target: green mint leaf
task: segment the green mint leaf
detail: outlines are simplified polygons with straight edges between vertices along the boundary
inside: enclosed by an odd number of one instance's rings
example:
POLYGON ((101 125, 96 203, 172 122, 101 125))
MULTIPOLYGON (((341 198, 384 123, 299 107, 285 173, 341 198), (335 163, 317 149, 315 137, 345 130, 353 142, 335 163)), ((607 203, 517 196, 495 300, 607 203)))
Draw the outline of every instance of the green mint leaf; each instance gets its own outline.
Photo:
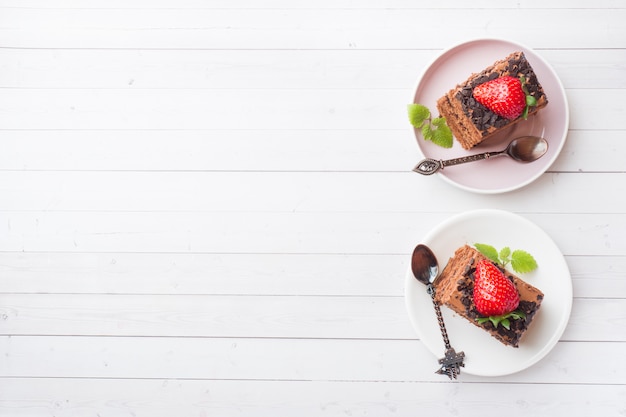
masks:
POLYGON ((427 121, 430 117, 430 112, 427 107, 420 104, 409 104, 407 107, 408 115, 410 123, 416 128, 420 129, 426 120, 427 121))
POLYGON ((432 140, 433 135, 433 131, 431 125, 428 123, 426 123, 422 126, 421 131, 422 135, 425 140, 430 141, 432 140))
POLYGON ((537 101, 536 98, 530 95, 527 95, 526 98, 526 105, 530 107, 535 106, 537 105, 537 101))
POLYGON ((479 252, 491 261, 504 267, 510 263, 513 270, 518 273, 527 273, 535 270, 538 266, 536 261, 532 255, 525 251, 521 250, 517 250, 511 251, 510 247, 504 247, 499 251, 494 247, 490 245, 478 243, 473 244, 479 252))
POLYGON ((533 256, 527 252, 522 250, 514 250, 511 255, 511 266, 515 272, 521 273, 525 273, 530 272, 537 268, 537 263, 533 256))
POLYGON ((431 123, 438 128, 446 126, 447 128, 446 120, 445 118, 440 116, 432 119, 431 123))
POLYGON ((510 262, 511 250, 509 247, 505 247, 500 250, 499 255, 500 261, 503 266, 505 266, 510 262))
POLYGON ((431 141, 437 145, 446 148, 451 148, 453 145, 453 136, 451 131, 446 122, 445 118, 441 117, 432 118, 430 110, 424 105, 414 103, 407 105, 408 118, 413 127, 420 130, 424 139, 424 140, 431 141))
POLYGON ((510 330, 510 322, 508 318, 503 318, 500 322, 501 325, 508 330, 510 330))
POLYGON ((490 260, 495 263, 499 263, 499 259, 498 252, 493 246, 485 244, 477 243, 474 244, 474 245, 478 251, 490 260))
POLYGON ((432 139, 433 143, 445 148, 451 148, 453 145, 453 137, 451 132, 449 128, 445 122, 445 119, 441 118, 435 118, 431 123, 437 127, 433 131, 432 139))

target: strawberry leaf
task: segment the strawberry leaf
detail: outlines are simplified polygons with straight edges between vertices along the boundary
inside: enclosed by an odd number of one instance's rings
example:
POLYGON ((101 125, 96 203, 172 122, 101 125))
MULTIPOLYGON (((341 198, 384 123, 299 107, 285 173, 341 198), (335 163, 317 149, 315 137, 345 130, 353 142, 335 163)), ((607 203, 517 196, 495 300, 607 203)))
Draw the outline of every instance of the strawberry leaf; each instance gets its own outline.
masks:
POLYGON ((520 82, 522 86, 522 89, 525 95, 525 103, 526 103, 522 116, 525 121, 528 117, 529 111, 531 107, 533 107, 537 105, 537 101, 535 97, 530 95, 526 87, 526 80, 524 76, 520 77, 520 82))
POLYGON ((516 310, 510 313, 509 312, 509 317, 513 319, 525 319, 526 317, 526 316, 522 311, 516 310))
POLYGON ((501 325, 508 330, 510 330, 511 320, 516 320, 525 319, 526 315, 522 312, 518 310, 516 310, 509 313, 502 315, 497 316, 481 317, 476 317, 476 322, 479 324, 483 324, 489 322, 496 328, 501 325))

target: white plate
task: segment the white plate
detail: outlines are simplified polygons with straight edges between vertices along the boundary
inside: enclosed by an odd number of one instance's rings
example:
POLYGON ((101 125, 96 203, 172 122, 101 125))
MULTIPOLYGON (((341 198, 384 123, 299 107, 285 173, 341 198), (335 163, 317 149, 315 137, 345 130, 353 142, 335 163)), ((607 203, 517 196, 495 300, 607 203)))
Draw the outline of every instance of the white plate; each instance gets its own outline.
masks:
POLYGON ((463 149, 455 139, 453 148, 449 149, 442 148, 422 138, 421 134, 414 130, 419 149, 424 157, 438 159, 449 159, 487 151, 502 150, 512 138, 527 135, 544 136, 549 142, 548 152, 540 160, 527 164, 521 164, 509 158, 500 158, 450 167, 437 173, 443 179, 459 188, 478 193, 499 193, 511 191, 523 187, 536 179, 548 169, 560 153, 566 139, 569 125, 569 111, 567 99, 561 82, 549 64, 529 48, 510 41, 494 39, 481 39, 466 42, 448 49, 441 54, 428 66, 419 78, 412 102, 425 105, 437 116, 436 101, 456 85, 464 81, 473 73, 477 73, 497 61, 516 51, 523 51, 534 70, 543 87, 549 102, 546 107, 526 121, 520 122, 468 151, 463 149))
MULTIPOLYGON (((436 227, 421 241, 431 248, 437 257, 441 271, 457 248, 465 244, 485 243, 500 249, 508 245, 512 250, 521 249, 533 254, 539 267, 531 273, 519 274, 521 278, 541 290, 545 296, 540 309, 517 349, 504 345, 486 332, 470 323, 444 306, 442 310, 451 345, 457 351, 464 351, 466 356, 462 373, 485 376, 497 376, 510 374, 526 369, 540 360, 556 345, 568 322, 572 303, 572 284, 568 267, 559 249, 547 234, 532 222, 513 213, 499 210, 477 210, 456 215, 436 227)), ((417 281, 409 268, 405 280, 405 300, 410 319, 421 340, 438 359, 444 356, 445 348, 432 303, 425 286, 417 281)), ((433 368, 438 365, 434 359, 433 368)))

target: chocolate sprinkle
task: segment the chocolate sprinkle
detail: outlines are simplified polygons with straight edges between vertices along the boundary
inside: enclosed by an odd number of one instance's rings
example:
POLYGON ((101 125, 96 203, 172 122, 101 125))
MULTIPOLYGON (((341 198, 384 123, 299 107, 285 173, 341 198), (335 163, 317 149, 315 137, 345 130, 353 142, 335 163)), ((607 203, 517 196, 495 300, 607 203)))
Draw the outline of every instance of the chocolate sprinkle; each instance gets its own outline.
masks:
POLYGON ((461 103, 464 113, 472 122, 481 133, 483 137, 488 135, 494 128, 497 129, 503 127, 511 121, 496 114, 476 101, 473 96, 473 89, 478 85, 505 75, 510 75, 519 78, 523 76, 526 80, 525 87, 530 95, 535 97, 538 100, 545 95, 538 83, 537 77, 529 63, 525 58, 522 52, 519 58, 512 58, 508 60, 506 68, 500 72, 491 72, 487 74, 476 76, 469 85, 467 85, 457 92, 456 97, 461 103))
MULTIPOLYGON (((510 320, 510 329, 507 329, 501 325, 494 329, 494 325, 489 321, 481 324, 474 323, 488 331, 495 332, 503 339, 507 340, 515 347, 517 347, 520 339, 526 329, 537 311, 537 303, 532 301, 521 300, 518 306, 517 310, 525 314, 526 318, 522 319, 510 320)), ((457 290, 461 295, 460 300, 465 308, 465 313, 468 319, 473 320, 483 317, 476 309, 473 299, 473 292, 476 268, 472 266, 468 270, 466 276, 471 279, 457 281, 457 290)), ((506 274, 506 271, 498 266, 504 272, 508 279, 512 277, 506 274)))

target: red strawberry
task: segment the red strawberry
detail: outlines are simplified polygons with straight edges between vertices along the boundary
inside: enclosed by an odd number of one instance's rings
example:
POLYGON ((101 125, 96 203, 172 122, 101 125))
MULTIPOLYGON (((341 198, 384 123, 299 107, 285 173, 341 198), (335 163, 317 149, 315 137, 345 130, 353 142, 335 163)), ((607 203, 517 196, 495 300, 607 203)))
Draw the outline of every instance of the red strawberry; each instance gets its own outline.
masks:
POLYGON ((495 113, 501 116, 511 120, 518 118, 523 112, 526 106, 526 94, 519 79, 511 76, 503 76, 478 85, 473 90, 474 98, 480 103, 495 113))
POLYGON ((478 262, 476 266, 476 270, 473 296, 476 307, 479 313, 485 316, 497 316, 509 313, 516 309, 520 300, 519 294, 514 284, 492 262, 483 259, 478 262))

